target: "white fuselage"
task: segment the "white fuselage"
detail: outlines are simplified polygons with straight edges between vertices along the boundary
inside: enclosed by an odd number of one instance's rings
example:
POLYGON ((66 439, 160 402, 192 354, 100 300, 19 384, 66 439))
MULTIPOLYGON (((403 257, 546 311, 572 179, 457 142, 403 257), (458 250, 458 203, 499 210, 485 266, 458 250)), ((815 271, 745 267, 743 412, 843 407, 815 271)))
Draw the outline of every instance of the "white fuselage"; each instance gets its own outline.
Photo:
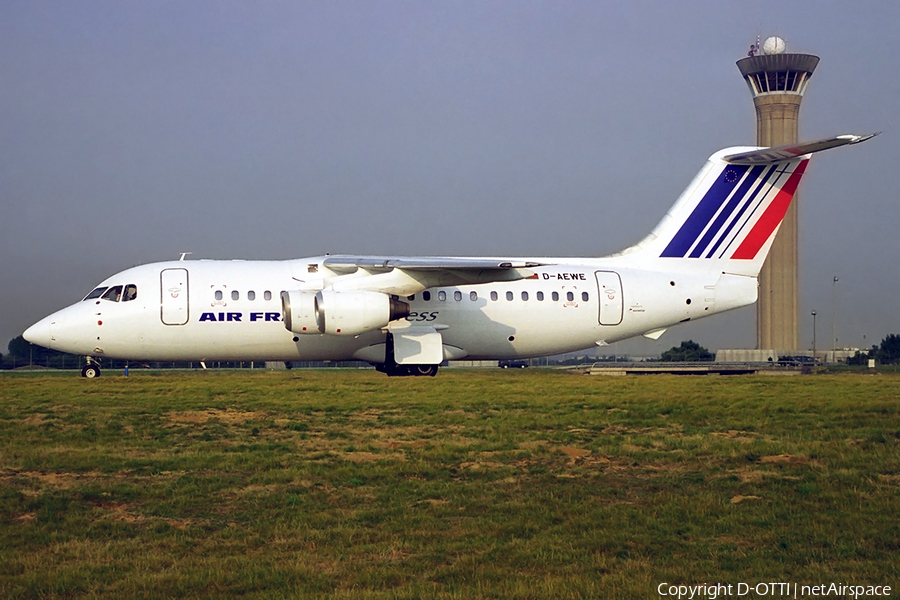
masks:
MULTIPOLYGON (((60 351, 100 358, 150 360, 363 360, 383 363, 386 329, 382 327, 356 335, 297 334, 285 328, 280 292, 310 285, 302 279, 306 266, 323 262, 325 256, 283 261, 180 261, 150 264, 129 269, 106 279, 99 288, 135 287, 134 299, 98 298, 84 300, 52 314, 29 329, 28 338, 60 351)), ((640 269, 619 256, 602 259, 553 259, 554 265, 532 267, 533 276, 522 280, 438 287, 398 298, 409 305, 409 315, 402 319, 413 325, 429 325, 441 333, 444 359, 495 359, 542 356, 574 351, 663 330, 676 324, 753 303, 756 299, 756 277, 640 269)), ((321 279, 318 287, 330 285, 327 279, 321 279)))

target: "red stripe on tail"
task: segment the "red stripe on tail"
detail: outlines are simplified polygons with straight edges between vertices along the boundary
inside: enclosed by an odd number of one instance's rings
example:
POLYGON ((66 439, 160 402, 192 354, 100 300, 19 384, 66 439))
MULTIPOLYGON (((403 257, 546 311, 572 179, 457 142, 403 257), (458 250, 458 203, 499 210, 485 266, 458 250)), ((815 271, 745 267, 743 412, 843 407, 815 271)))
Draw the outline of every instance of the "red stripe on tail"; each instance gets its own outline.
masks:
POLYGON ((809 160, 803 160, 789 177, 787 181, 740 245, 730 258, 736 260, 753 260, 759 251, 782 221, 789 207, 809 160))

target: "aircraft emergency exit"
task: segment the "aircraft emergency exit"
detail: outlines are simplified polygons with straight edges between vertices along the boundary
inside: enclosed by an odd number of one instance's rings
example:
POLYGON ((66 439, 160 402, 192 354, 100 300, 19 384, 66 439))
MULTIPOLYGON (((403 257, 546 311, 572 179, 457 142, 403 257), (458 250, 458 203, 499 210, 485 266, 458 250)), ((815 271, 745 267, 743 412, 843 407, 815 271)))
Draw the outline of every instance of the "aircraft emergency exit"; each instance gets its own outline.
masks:
POLYGON ((715 152, 651 234, 637 244, 607 258, 512 258, 324 256, 282 261, 173 261, 138 266, 111 276, 78 302, 39 321, 23 334, 30 343, 88 357, 83 376, 100 376, 100 358, 146 361, 237 361, 362 360, 390 375, 435 375, 442 361, 460 359, 516 359, 566 353, 642 335, 656 340, 672 326, 754 303, 757 298, 758 274, 813 152, 868 140, 871 136, 844 135, 816 141, 774 148, 734 147, 715 152))

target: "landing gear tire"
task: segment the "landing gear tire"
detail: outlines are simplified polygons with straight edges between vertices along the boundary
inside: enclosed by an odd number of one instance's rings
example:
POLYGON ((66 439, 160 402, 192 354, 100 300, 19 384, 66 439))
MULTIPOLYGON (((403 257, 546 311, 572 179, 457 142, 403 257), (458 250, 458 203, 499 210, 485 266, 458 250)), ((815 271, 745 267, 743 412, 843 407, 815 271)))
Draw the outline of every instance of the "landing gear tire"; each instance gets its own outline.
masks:
POLYGON ((408 368, 411 375, 416 376, 427 376, 434 377, 437 373, 438 369, 438 365, 413 365, 408 368))
POLYGON ((439 365, 399 365, 375 364, 376 370, 384 373, 389 377, 429 376, 434 377, 437 373, 439 365))
POLYGON ((98 365, 94 364, 88 364, 83 368, 81 373, 82 377, 91 379, 92 378, 99 378, 101 375, 101 371, 98 365))

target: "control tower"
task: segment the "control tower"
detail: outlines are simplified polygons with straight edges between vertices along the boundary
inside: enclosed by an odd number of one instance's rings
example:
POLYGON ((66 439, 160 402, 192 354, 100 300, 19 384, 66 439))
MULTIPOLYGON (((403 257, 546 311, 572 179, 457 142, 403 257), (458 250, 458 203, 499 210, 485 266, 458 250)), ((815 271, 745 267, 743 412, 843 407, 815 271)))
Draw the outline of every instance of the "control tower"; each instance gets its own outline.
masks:
MULTIPOLYGON (((757 145, 763 147, 786 145, 798 142, 799 109, 810 78, 820 59, 814 55, 785 53, 785 42, 779 37, 769 37, 760 49, 757 45, 751 48, 751 55, 736 62, 751 92, 757 116, 757 145)), ((757 329, 757 348, 789 353, 799 349, 798 282, 798 199, 796 195, 783 221, 759 277, 759 291, 757 329)))

